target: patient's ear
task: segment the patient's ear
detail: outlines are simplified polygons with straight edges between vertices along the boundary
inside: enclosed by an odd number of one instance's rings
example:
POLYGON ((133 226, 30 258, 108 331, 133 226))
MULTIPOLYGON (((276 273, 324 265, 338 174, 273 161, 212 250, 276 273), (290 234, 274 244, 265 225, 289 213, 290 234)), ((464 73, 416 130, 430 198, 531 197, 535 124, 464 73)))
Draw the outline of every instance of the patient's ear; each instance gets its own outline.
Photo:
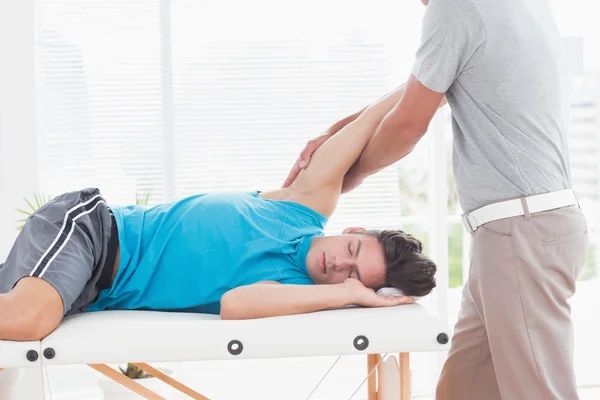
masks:
POLYGON ((343 232, 343 234, 357 233, 361 233, 366 231, 366 229, 361 227, 348 227, 350 228, 346 228, 343 232))

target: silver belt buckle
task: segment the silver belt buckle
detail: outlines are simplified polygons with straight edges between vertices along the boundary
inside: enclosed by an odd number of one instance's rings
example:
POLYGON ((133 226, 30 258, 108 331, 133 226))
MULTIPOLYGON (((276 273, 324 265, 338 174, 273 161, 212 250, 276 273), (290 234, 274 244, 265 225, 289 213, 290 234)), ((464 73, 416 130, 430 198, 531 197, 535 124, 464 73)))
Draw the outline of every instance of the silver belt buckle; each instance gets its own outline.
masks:
POLYGON ((475 232, 476 228, 471 224, 471 220, 469 218, 470 214, 467 213, 467 214, 462 215, 461 218, 464 227, 465 227, 469 234, 473 234, 475 232))

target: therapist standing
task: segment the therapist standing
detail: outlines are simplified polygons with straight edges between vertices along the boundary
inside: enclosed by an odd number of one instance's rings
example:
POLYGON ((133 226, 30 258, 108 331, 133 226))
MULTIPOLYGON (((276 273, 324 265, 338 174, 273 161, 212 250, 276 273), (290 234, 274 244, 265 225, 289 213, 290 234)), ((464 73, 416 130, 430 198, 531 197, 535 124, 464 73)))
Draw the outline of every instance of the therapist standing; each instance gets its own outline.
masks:
MULTIPOLYGON (((402 99, 383 121, 359 159, 346 176, 344 193, 357 187, 364 179, 408 155, 427 130, 429 123, 445 96, 452 110, 453 148, 453 168, 465 226, 472 235, 471 264, 468 280, 464 287, 459 319, 455 327, 450 352, 442 371, 436 393, 437 400, 578 400, 573 363, 573 328, 568 300, 575 292, 577 278, 585 262, 588 248, 587 222, 572 191, 567 148, 568 104, 568 73, 562 42, 546 0, 430 0, 428 6, 423 21, 421 43, 402 99)), ((289 185, 319 145, 345 125, 360 117, 360 111, 333 126, 325 135, 308 143, 284 184, 289 185)))

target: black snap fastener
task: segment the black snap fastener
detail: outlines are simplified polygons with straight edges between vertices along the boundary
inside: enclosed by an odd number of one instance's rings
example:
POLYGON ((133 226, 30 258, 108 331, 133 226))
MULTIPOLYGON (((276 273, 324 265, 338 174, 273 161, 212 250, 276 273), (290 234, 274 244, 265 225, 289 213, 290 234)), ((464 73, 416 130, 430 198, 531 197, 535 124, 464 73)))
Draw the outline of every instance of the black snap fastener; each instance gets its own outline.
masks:
POLYGON ((55 357, 55 350, 52 348, 46 348, 43 353, 44 357, 47 359, 51 359, 55 357))
POLYGON ((243 350, 243 346, 241 342, 238 340, 231 340, 228 345, 228 349, 229 353, 233 355, 237 355, 241 354, 243 350))
POLYGON ((443 344, 444 344, 448 343, 449 339, 448 335, 445 333, 440 333, 437 337, 437 339, 438 343, 443 344))
POLYGON ((362 351, 366 349, 369 345, 369 341, 366 336, 360 335, 354 339, 354 346, 357 350, 362 351))
POLYGON ((33 362, 37 361, 39 356, 37 351, 33 350, 31 350, 27 352, 26 356, 28 361, 33 362))

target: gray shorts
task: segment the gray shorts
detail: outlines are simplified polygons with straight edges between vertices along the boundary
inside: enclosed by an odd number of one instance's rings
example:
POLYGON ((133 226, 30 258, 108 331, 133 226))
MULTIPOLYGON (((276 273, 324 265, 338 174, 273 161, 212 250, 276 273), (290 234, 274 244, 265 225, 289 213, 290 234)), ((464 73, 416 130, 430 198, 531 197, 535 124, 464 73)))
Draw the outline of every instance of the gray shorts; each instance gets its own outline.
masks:
POLYGON ((114 216, 97 188, 88 188, 83 190, 65 193, 56 197, 36 211, 27 220, 23 229, 19 234, 4 264, 0 264, 0 294, 9 292, 22 278, 30 276, 40 278, 52 285, 59 293, 63 302, 65 315, 74 314, 85 311, 88 305, 95 301, 100 291, 109 288, 118 245, 118 236, 114 216))

